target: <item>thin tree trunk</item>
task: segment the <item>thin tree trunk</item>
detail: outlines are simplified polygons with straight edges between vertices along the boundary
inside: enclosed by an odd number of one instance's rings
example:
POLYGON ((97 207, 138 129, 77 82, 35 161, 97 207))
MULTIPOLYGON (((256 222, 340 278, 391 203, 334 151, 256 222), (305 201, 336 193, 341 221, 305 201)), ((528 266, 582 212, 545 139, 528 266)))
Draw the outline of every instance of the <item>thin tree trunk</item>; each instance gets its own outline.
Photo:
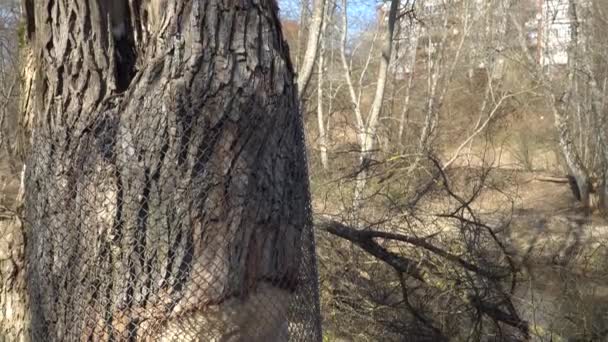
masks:
MULTIPOLYGON (((607 119, 605 114, 604 93, 599 87, 591 67, 593 62, 591 56, 586 54, 583 58, 583 67, 588 79, 587 84, 589 88, 590 94, 589 93, 591 110, 593 116, 590 121, 588 131, 596 133, 587 135, 596 137, 598 146, 595 150, 599 161, 599 181, 595 190, 598 196, 598 200, 597 207, 600 213, 604 215, 608 215, 608 133, 607 129, 608 125, 607 119)), ((589 141, 587 145, 592 145, 589 141)))
MULTIPOLYGON (((400 117, 398 133, 398 140, 400 144, 403 144, 402 137, 403 139, 403 132, 404 132, 408 115, 410 101, 410 97, 413 86, 413 81, 415 73, 415 68, 414 70, 415 62, 415 52, 413 58, 412 58, 414 62, 412 64, 413 66, 408 76, 408 81, 403 105, 400 117)), ((414 49, 418 49, 415 46, 414 49)))
POLYGON ((416 67, 416 61, 420 31, 421 29, 418 24, 413 22, 410 26, 409 32, 406 34, 410 35, 409 39, 409 43, 406 47, 408 56, 407 62, 410 67, 410 72, 408 76, 408 80, 404 102, 400 117, 398 133, 398 140, 400 144, 403 144, 402 139, 405 128, 407 114, 409 110, 410 95, 413 87, 413 83, 416 67))
POLYGON ((327 137, 324 121, 323 106, 324 98, 323 94, 324 72, 325 64, 324 60, 325 48, 325 44, 324 37, 326 29, 326 19, 324 19, 320 36, 320 51, 317 64, 318 64, 317 96, 317 117, 319 132, 319 144, 322 168, 328 170, 327 137))
POLYGON ((359 144, 362 144, 361 133, 364 129, 364 122, 360 106, 360 102, 355 90, 351 75, 351 69, 346 58, 346 46, 348 27, 347 0, 342 0, 342 29, 340 43, 340 58, 350 98, 354 113, 357 132, 357 136, 359 140, 359 144))
POLYGON ((388 18, 388 26, 383 36, 380 63, 378 73, 375 96, 371 106, 369 115, 365 124, 362 134, 360 156, 360 170, 357 174, 355 187, 354 200, 354 207, 357 208, 360 203, 361 196, 367 181, 367 166, 373 153, 374 144, 376 137, 377 128, 382 107, 387 79, 387 75, 389 64, 391 60, 393 42, 393 38, 399 5, 399 0, 391 0, 388 18))
POLYGON ((566 93, 562 98, 558 100, 553 97, 553 102, 557 104, 553 106, 553 110, 556 128, 558 133, 559 143, 567 165, 576 182, 578 189, 578 195, 575 191, 575 195, 585 208, 589 208, 590 204, 591 183, 589 174, 577 150, 570 130, 569 123, 570 119, 568 113, 576 87, 576 77, 578 58, 577 49, 579 48, 578 39, 578 20, 576 12, 576 5, 574 1, 569 0, 569 16, 572 20, 571 29, 571 40, 568 49, 568 89, 566 93))
MULTIPOLYGON (((590 200, 591 184, 587 170, 583 164, 576 150, 573 139, 570 133, 569 124, 569 116, 565 112, 562 105, 562 110, 556 106, 554 106, 553 113, 554 113, 555 125, 558 135, 560 148, 565 160, 571 175, 574 177, 578 190, 578 195, 575 191, 575 195, 585 208, 588 208, 590 204, 590 200)), ((557 102, 557 101, 554 97, 552 101, 557 102)))
POLYGON ((325 11, 325 0, 315 0, 314 5, 312 18, 308 30, 308 39, 305 52, 299 72, 298 79, 298 96, 303 97, 311 77, 319 48, 319 39, 322 29, 323 20, 325 11))
POLYGON ((300 70, 301 65, 302 45, 302 41, 304 37, 304 33, 308 24, 307 18, 309 14, 308 9, 308 0, 301 0, 300 3, 299 18, 297 34, 297 40, 295 50, 295 59, 294 64, 295 70, 300 70))
POLYGON ((314 256, 311 252, 309 198, 302 126, 293 71, 273 0, 234 3, 211 0, 136 1, 60 0, 46 3, 25 0, 35 11, 27 14, 27 43, 36 57, 33 76, 34 90, 27 95, 28 113, 32 115, 32 149, 26 172, 26 207, 29 229, 27 249, 33 340, 89 340, 204 341, 245 340, 252 341, 321 340, 317 316, 295 317, 289 307, 316 314, 314 256), (308 328, 297 330, 286 326, 294 319, 308 328), (306 288, 306 296, 295 294, 306 288))
MULTIPOLYGON (((575 55, 577 43, 577 28, 576 24, 571 31, 572 35, 568 53, 569 54, 568 77, 569 82, 567 92, 558 100, 549 87, 550 82, 544 74, 542 70, 542 65, 534 72, 543 87, 546 95, 550 102, 554 118, 554 123, 558 136, 560 152, 564 158, 570 173, 574 179, 576 184, 576 189, 574 189, 574 194, 584 207, 588 209, 590 204, 591 183, 589 174, 580 157, 574 144, 574 139, 570 130, 569 124, 568 105, 570 101, 570 94, 572 90, 572 83, 574 80, 574 63, 576 59, 575 55)), ((527 60, 530 65, 536 65, 536 61, 532 56, 529 51, 526 44, 525 35, 522 26, 511 12, 509 16, 518 33, 518 40, 522 54, 527 60)), ((569 15, 576 16, 575 11, 576 7, 570 6, 569 15)), ((575 4, 570 1, 570 5, 575 4)))
MULTIPOLYGON (((329 61, 323 61, 331 69, 335 60, 335 56, 336 48, 335 50, 333 35, 331 30, 327 30, 327 25, 334 16, 337 4, 334 0, 328 3, 328 7, 327 14, 324 20, 326 27, 324 30, 324 37, 323 46, 327 52, 329 50, 329 61), (327 49, 327 44, 329 44, 329 49, 327 49)), ((334 92, 334 77, 329 77, 327 80, 327 93, 326 100, 327 112, 325 123, 326 140, 329 144, 331 128, 331 119, 334 109, 333 102, 335 97, 334 92)))
MULTIPOLYGON (((453 57, 452 62, 442 75, 445 60, 449 34, 449 12, 445 15, 442 27, 443 31, 443 35, 439 47, 439 55, 437 60, 433 61, 430 52, 432 48, 432 40, 429 38, 429 61, 428 92, 427 111, 424 124, 419 141, 419 150, 421 154, 425 154, 429 152, 434 133, 439 122, 439 116, 443 103, 451 82, 454 76, 457 65, 460 61, 460 57, 463 49, 464 43, 470 32, 469 10, 463 2, 463 10, 462 14, 463 20, 461 37, 453 57), (440 90, 438 91, 440 80, 442 82, 440 90)), ((413 165, 419 164, 417 160, 413 165)), ((432 33, 429 30, 429 37, 432 33)))

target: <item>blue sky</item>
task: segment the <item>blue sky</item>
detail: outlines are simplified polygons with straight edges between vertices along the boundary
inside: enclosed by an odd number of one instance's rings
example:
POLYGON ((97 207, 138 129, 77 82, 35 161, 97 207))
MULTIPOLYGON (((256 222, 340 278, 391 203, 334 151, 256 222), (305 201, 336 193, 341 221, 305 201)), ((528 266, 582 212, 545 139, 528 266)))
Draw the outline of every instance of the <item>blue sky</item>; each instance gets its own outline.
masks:
MULTIPOLYGON (((376 16, 376 7, 383 1, 379 0, 349 0, 348 2, 349 30, 351 34, 361 30, 369 23, 374 21, 376 16)), ((278 0, 281 18, 288 18, 297 20, 299 19, 299 15, 301 0, 278 0)), ((309 0, 312 2, 315 0, 309 0)))

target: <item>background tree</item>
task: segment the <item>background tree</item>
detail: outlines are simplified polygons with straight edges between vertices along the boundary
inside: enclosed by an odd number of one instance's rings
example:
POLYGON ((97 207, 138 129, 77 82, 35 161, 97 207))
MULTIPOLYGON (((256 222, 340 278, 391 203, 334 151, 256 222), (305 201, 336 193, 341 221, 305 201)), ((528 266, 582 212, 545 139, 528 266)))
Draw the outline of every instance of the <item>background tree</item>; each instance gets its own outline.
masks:
MULTIPOLYGON (((353 206, 360 171, 357 109, 365 113, 373 102, 380 56, 378 47, 389 2, 379 7, 377 16, 361 31, 347 35, 340 54, 345 57, 333 64, 345 71, 331 104, 335 108, 327 134, 333 143, 329 151, 332 167, 322 173, 312 166, 313 198, 319 232, 324 317, 327 333, 336 338, 383 340, 504 340, 547 339, 551 336, 600 336, 604 320, 593 318, 594 328, 583 328, 581 323, 566 323, 573 313, 589 318, 597 316, 579 311, 569 304, 570 295, 548 295, 533 284, 554 276, 570 279, 562 284, 576 289, 575 298, 581 298, 587 291, 573 282, 579 269, 590 267, 598 285, 607 283, 588 247, 600 229, 572 207, 573 196, 568 193, 556 126, 549 119, 566 82, 558 76, 571 68, 560 64, 544 65, 535 57, 542 46, 534 39, 542 9, 534 2, 427 1, 408 7, 401 1, 392 45, 394 50, 374 141, 373 158, 366 166, 365 188, 358 207, 353 206), (583 237, 581 246, 565 241, 553 244, 565 230, 583 237), (541 207, 548 202, 564 211, 555 216, 541 207), (355 95, 349 90, 346 75, 350 76, 355 95), (551 309, 542 305, 544 300, 551 302, 551 309), (552 264, 567 265, 557 270, 552 264), (414 33, 414 38, 398 31, 414 33), (526 293, 523 284, 532 286, 526 293)), ((342 18, 342 8, 356 10, 361 3, 352 0, 338 8, 337 17, 342 18)), ((576 126, 574 113, 568 120, 568 130, 576 126)), ((341 34, 341 24, 331 28, 341 34)))

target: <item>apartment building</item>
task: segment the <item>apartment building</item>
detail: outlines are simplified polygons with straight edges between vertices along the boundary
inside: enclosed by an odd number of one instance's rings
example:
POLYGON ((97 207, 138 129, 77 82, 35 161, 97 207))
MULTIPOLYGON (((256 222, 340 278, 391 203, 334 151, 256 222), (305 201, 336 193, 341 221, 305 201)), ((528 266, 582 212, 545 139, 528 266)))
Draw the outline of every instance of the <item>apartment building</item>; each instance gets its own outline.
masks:
POLYGON ((568 63, 568 46, 571 40, 571 32, 572 23, 569 13, 569 0, 537 0, 537 13, 538 29, 536 30, 537 50, 537 57, 540 64, 545 66, 552 65, 564 65, 568 63))
MULTIPOLYGON (((566 65, 568 62, 568 49, 572 40, 572 30, 575 24, 570 11, 570 4, 572 0, 537 0, 537 19, 538 23, 537 50, 537 54, 538 62, 544 66, 553 66, 566 65)), ((581 13, 590 14, 589 10, 592 2, 588 0, 574 0, 577 10, 579 23, 589 18, 581 13)), ((578 35, 579 44, 584 42, 584 35, 578 35)))
MULTIPOLYGON (((570 0, 523 0, 527 10, 521 13, 524 31, 527 37, 528 48, 534 54, 538 63, 546 67, 566 65, 568 61, 568 50, 572 37, 573 22, 570 12, 570 0)), ((445 8, 446 4, 445 0, 428 0, 419 2, 416 11, 416 20, 405 17, 401 19, 399 29, 395 32, 396 51, 392 67, 397 79, 401 79, 414 70, 417 59, 434 51, 437 40, 430 31, 425 28, 425 24, 435 24, 440 26, 446 14, 445 8)), ((475 36, 472 40, 491 39, 517 39, 512 35, 504 35, 505 32, 514 30, 506 20, 499 20, 502 14, 494 13, 495 20, 492 27, 485 30, 476 29, 469 33, 475 36), (497 35, 490 33, 491 30, 504 32, 497 35)), ((469 62, 482 69, 485 65, 485 52, 481 49, 470 52, 469 62)), ((590 0, 575 0, 579 11, 588 13, 587 9, 590 4, 590 0)), ((378 8, 378 20, 386 19, 389 4, 385 3, 378 8)), ((516 41, 493 42, 496 49, 500 50, 511 45, 518 46, 516 41)), ((457 24, 450 34, 455 37, 459 35, 457 24)), ((482 0, 477 0, 473 3, 481 8, 483 4, 482 0)), ((452 5, 457 4, 460 0, 451 0, 452 5)), ((579 20, 585 20, 585 15, 579 15, 579 20)), ((579 44, 585 37, 579 36, 579 44)), ((497 5, 495 11, 508 9, 500 9, 497 5)))

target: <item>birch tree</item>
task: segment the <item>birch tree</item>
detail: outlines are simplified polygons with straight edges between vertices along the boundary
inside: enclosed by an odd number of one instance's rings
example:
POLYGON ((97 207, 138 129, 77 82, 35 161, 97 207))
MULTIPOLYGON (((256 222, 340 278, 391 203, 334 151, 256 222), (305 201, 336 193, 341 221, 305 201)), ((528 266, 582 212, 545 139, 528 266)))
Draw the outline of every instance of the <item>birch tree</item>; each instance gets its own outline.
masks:
POLYGON ((319 145, 322 168, 327 169, 329 165, 328 156, 328 137, 325 124, 324 111, 324 93, 323 89, 324 85, 325 61, 326 47, 327 43, 325 38, 327 30, 328 22, 333 14, 333 7, 329 3, 325 8, 323 16, 324 16, 320 34, 320 49, 317 64, 318 69, 317 82, 317 121, 319 133, 319 145))
POLYGON ((348 32, 347 5, 346 0, 343 1, 342 26, 341 57, 346 81, 355 116, 359 143, 360 147, 359 160, 359 170, 356 177, 354 199, 355 207, 357 207, 361 196, 366 184, 367 173, 366 168, 372 154, 376 137, 376 133, 384 98, 388 70, 391 59, 393 43, 393 38, 400 1, 396 0, 391 1, 387 17, 387 25, 381 39, 381 53, 379 66, 376 83, 376 89, 370 109, 366 118, 363 117, 360 106, 360 97, 357 97, 346 57, 346 43, 348 32))
MULTIPOLYGON (((565 160, 569 173, 575 181, 575 195, 584 208, 589 208, 592 185, 588 169, 583 162, 575 144, 575 140, 570 127, 570 112, 573 101, 573 93, 576 82, 576 76, 578 41, 578 26, 575 19, 575 23, 571 28, 571 36, 568 45, 568 57, 567 82, 562 92, 557 96, 553 85, 546 74, 528 50, 524 30, 520 21, 513 12, 508 14, 511 22, 518 33, 518 42, 521 53, 530 67, 535 78, 539 83, 548 105, 552 112, 559 141, 560 150, 565 160)), ((576 7, 572 6, 573 2, 569 2, 569 16, 572 20, 575 13, 576 7)))
POLYGON ((326 0, 316 0, 314 1, 312 18, 310 24, 307 43, 302 62, 299 67, 298 84, 298 96, 303 97, 313 72, 315 62, 318 54, 320 38, 325 15, 326 0))

